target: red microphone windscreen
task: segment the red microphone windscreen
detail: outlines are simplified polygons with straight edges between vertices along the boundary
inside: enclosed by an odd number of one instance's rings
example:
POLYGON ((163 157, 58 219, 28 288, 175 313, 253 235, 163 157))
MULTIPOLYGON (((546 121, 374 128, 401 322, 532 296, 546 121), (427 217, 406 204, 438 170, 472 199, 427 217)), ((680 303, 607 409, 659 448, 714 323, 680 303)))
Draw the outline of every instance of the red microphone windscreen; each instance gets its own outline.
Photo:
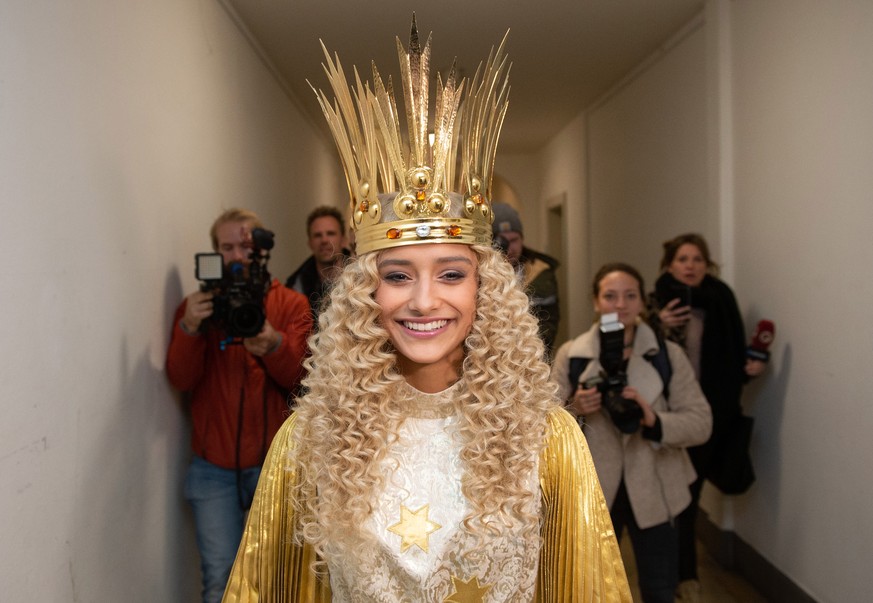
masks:
POLYGON ((775 327, 773 322, 769 320, 762 320, 758 322, 757 327, 750 344, 750 348, 761 351, 766 351, 767 349, 773 341, 775 336, 775 327))

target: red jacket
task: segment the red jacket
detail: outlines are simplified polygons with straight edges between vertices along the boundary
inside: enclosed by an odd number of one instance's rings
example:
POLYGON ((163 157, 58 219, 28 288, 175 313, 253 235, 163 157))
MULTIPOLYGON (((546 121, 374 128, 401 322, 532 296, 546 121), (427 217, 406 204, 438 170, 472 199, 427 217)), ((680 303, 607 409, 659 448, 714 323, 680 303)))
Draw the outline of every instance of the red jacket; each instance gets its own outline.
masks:
POLYGON ((306 297, 281 285, 278 280, 273 279, 265 300, 266 320, 283 336, 279 348, 260 359, 246 351, 243 345, 229 345, 222 351, 218 345, 223 335, 215 329, 209 329, 204 333, 190 335, 181 328, 180 321, 185 312, 186 300, 176 310, 166 364, 169 381, 178 389, 190 393, 191 412, 193 425, 192 446, 194 453, 214 464, 226 468, 245 468, 261 465, 274 435, 290 412, 286 392, 297 386, 302 376, 302 361, 306 352, 306 340, 312 325, 310 309, 306 297))

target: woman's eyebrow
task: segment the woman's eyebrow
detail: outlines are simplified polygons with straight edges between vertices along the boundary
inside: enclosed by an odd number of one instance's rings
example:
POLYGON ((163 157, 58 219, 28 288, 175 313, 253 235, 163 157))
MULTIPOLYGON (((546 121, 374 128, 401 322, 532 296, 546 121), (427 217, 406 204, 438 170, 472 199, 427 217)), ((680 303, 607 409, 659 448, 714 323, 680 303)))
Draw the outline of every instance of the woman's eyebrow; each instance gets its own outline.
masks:
MULTIPOLYGON (((408 266, 413 264, 412 260, 388 258, 379 262, 378 267, 380 269, 387 266, 408 266)), ((448 256, 437 258, 435 262, 441 264, 457 262, 462 262, 472 266, 473 262, 468 258, 464 256, 448 256)))
POLYGON ((442 257, 437 259, 436 261, 441 264, 445 263, 462 262, 467 264, 472 265, 472 261, 468 258, 464 256, 451 256, 447 257, 442 257))
POLYGON ((386 259, 379 262, 378 267, 380 269, 386 266, 407 266, 412 264, 411 260, 397 259, 386 259))

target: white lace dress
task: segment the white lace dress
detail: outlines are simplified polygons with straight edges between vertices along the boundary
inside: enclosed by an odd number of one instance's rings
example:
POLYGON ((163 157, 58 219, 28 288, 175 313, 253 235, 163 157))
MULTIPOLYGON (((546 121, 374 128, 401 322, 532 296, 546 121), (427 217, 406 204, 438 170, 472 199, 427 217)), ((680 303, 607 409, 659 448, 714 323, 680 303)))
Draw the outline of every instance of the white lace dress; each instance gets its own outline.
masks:
MULTIPOLYGON (((331 564, 329 568, 331 588, 335 602, 390 601, 458 601, 508 602, 532 601, 535 593, 539 551, 536 539, 524 539, 519 528, 485 538, 481 551, 469 556, 461 554, 475 549, 479 539, 462 529, 461 522, 470 509, 461 489, 462 470, 452 398, 457 392, 457 385, 437 394, 426 394, 410 389, 411 418, 405 421, 383 467, 386 477, 386 488, 374 503, 376 511, 363 527, 376 536, 377 545, 354 564, 331 564)), ((530 487, 534 492, 538 488, 536 468, 531 474, 530 487)), ((534 497, 535 505, 531 510, 535 516, 539 510, 539 497, 534 497)))

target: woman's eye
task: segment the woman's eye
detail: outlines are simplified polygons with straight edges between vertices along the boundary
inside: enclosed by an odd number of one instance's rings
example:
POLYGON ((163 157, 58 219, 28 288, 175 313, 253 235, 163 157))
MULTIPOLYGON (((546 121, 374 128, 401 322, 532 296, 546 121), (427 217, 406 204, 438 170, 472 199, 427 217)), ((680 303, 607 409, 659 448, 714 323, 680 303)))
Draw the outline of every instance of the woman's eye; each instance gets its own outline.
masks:
POLYGON ((448 281, 458 281, 464 279, 466 275, 465 273, 461 271, 451 270, 443 273, 442 278, 448 281))
POLYGON ((387 282, 396 283, 404 282, 410 279, 406 274, 398 272, 392 272, 386 274, 382 276, 382 279, 387 282))

